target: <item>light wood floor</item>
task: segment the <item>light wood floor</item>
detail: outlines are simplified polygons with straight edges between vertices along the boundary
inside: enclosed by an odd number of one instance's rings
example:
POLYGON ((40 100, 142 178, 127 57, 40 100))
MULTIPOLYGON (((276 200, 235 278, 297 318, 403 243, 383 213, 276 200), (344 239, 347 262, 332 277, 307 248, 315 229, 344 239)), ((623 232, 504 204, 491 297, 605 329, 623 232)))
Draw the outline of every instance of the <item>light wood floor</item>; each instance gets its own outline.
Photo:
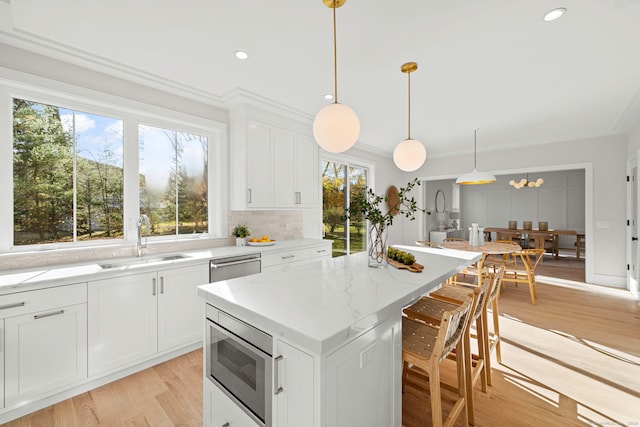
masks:
MULTIPOLYGON (((568 267, 544 261, 539 268, 538 305, 531 306, 527 287, 508 285, 500 300, 503 365, 497 365, 494 357, 493 384, 485 394, 476 388, 476 426, 485 427, 506 426, 593 426, 640 425, 640 307, 626 292, 584 284, 584 269, 568 267)), ((202 354, 199 350, 62 402, 10 423, 6 426, 202 426, 202 354)), ((426 390, 409 387, 403 397, 403 423, 408 427, 431 425, 426 390)))

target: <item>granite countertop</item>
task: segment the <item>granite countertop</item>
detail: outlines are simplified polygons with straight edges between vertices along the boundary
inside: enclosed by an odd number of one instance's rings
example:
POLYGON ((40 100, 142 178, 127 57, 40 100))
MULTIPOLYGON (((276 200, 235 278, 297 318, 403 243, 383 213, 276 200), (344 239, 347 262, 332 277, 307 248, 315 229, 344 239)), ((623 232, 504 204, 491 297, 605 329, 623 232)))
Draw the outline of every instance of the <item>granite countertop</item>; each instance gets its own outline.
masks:
POLYGON ((205 262, 210 259, 224 257, 259 253, 263 254, 315 246, 324 242, 320 239, 302 239, 278 241, 273 246, 247 246, 243 247, 231 246, 218 247, 205 250, 192 250, 172 253, 152 254, 139 257, 116 258, 73 264, 50 266, 20 270, 10 270, 0 272, 0 295, 30 290, 82 282, 89 280, 98 280, 112 277, 145 272, 160 269, 187 266, 205 262), (163 257, 170 257, 181 254, 182 258, 159 260, 163 257), (110 268, 102 268, 106 264, 110 264, 110 268))
POLYGON ((326 354, 330 352, 393 315, 397 315, 401 309, 425 293, 439 286, 442 281, 480 258, 481 253, 409 246, 395 246, 414 253, 417 261, 425 267, 421 273, 414 273, 392 267, 377 269, 368 267, 366 253, 362 253, 313 263, 279 272, 248 276, 200 286, 198 292, 208 303, 274 336, 279 337, 319 355, 326 354))

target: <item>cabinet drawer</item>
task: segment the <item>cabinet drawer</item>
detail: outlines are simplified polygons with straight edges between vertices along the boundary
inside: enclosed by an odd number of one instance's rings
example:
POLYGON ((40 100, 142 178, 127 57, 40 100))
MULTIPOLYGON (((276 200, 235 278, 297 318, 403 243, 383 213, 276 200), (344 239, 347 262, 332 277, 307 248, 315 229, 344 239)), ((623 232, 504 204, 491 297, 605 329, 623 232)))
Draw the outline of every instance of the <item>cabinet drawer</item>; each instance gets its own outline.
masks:
POLYGON ((300 249, 298 250, 293 250, 284 252, 270 253, 262 254, 261 261, 263 267, 269 267, 287 263, 302 261, 309 261, 309 249, 300 249))
POLYGON ((57 307, 79 304, 87 302, 87 283, 81 283, 72 285, 29 291, 6 295, 2 296, 0 300, 0 317, 9 317, 46 310, 57 307))
POLYGON ((327 259, 331 258, 331 245, 326 245, 321 247, 317 247, 309 249, 310 253, 310 258, 313 260, 323 259, 327 259))

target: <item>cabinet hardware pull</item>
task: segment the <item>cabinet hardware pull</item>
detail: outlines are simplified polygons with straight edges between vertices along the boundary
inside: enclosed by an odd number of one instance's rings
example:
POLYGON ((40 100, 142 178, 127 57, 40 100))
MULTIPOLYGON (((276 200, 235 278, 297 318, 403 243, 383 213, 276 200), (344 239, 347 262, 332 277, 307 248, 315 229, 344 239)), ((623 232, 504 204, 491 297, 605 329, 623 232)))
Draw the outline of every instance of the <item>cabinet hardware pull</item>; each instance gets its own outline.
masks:
POLYGON ((25 302, 19 302, 17 303, 13 303, 5 305, 1 305, 0 308, 0 310, 3 310, 12 308, 21 307, 25 306, 25 302))
POLYGON ((248 189, 248 202, 249 204, 252 203, 252 190, 250 189, 248 189))
POLYGON ((282 388, 279 384, 279 362, 283 360, 283 356, 279 354, 274 360, 274 394, 277 395, 284 391, 283 386, 282 388))
POLYGON ((153 278, 152 281, 152 295, 155 296, 156 296, 156 278, 153 278))
POLYGON ((58 310, 56 311, 55 311, 47 313, 34 315, 34 319, 36 320, 44 318, 53 316, 60 315, 64 314, 64 310, 58 310))
POLYGON ((162 275, 160 278, 160 294, 164 294, 164 278, 162 275))
POLYGON ((293 258, 296 256, 294 255, 289 255, 285 256, 280 257, 283 259, 288 259, 293 258))
POLYGON ((326 252, 326 249, 321 249, 323 250, 317 250, 317 253, 321 253, 326 252))

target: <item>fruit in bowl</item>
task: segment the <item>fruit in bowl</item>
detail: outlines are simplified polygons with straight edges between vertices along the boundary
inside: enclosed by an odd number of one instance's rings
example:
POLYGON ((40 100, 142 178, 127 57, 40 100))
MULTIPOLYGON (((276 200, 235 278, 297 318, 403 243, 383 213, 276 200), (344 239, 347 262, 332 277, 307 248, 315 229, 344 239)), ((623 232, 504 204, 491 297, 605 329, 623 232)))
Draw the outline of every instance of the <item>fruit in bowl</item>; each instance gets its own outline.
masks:
POLYGON ((255 243, 259 243, 272 242, 276 240, 272 240, 267 236, 269 235, 263 235, 262 237, 258 238, 253 238, 249 240, 250 242, 255 243))

